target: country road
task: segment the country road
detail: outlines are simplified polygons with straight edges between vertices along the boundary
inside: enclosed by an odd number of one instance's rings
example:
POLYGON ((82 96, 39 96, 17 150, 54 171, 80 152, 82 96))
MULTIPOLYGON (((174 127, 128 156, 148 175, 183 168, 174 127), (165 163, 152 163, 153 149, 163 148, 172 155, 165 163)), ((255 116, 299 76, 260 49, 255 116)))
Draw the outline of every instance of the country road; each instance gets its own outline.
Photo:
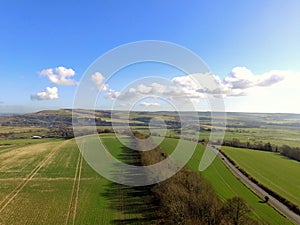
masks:
MULTIPOLYGON (((248 187, 256 194, 263 199, 264 199, 265 195, 269 197, 268 205, 269 204, 284 215, 289 218, 293 221, 300 225, 300 216, 292 211, 290 209, 275 198, 271 196, 265 191, 257 185, 254 183, 237 169, 221 152, 218 152, 218 155, 229 169, 233 172, 234 175, 238 178, 248 187)), ((217 150, 214 147, 210 146, 213 150, 217 150)))

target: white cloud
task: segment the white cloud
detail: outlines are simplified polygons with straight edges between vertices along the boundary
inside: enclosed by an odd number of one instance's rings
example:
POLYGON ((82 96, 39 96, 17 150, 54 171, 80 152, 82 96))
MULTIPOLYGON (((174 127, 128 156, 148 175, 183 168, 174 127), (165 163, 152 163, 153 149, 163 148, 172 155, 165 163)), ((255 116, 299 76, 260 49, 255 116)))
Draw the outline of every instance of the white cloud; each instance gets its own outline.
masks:
POLYGON ((200 103, 202 99, 213 98, 246 97, 244 96, 255 95, 273 90, 280 92, 281 89, 286 91, 287 87, 297 86, 300 82, 300 75, 296 72, 275 70, 258 75, 253 74, 250 70, 244 67, 235 67, 223 80, 218 76, 211 74, 192 74, 173 78, 169 84, 160 83, 140 84, 134 87, 129 88, 121 92, 110 89, 105 96, 106 98, 111 100, 130 101, 149 96, 153 97, 158 96, 168 99, 178 101, 185 103, 189 102, 200 103))
POLYGON ((140 93, 144 94, 148 94, 152 91, 152 87, 147 86, 143 84, 141 84, 137 87, 137 91, 140 93))
POLYGON ((200 93, 195 90, 188 87, 178 87, 180 86, 174 84, 172 85, 167 85, 156 83, 155 82, 148 85, 142 84, 141 84, 134 88, 130 88, 127 90, 123 92, 119 92, 111 89, 106 93, 105 97, 108 99, 114 100, 116 99, 125 101, 128 100, 132 100, 144 97, 145 96, 151 96, 155 99, 155 96, 160 96, 165 97, 169 99, 174 99, 178 100, 187 101, 203 98, 203 94, 200 93))
POLYGON ((190 89, 197 89, 198 86, 197 85, 194 80, 192 75, 189 75, 185 76, 175 77, 172 79, 172 83, 174 83, 176 85, 190 89))
POLYGON ((281 74, 285 71, 273 71, 260 75, 254 75, 250 70, 245 67, 235 67, 223 81, 223 83, 233 89, 245 89, 258 86, 265 87, 270 86, 283 80, 284 78, 283 74, 281 74))
POLYGON ((105 95, 106 100, 107 99, 114 100, 118 98, 121 94, 121 93, 112 89, 109 89, 107 93, 105 95))
POLYGON ((94 82, 97 87, 99 91, 104 91, 108 89, 108 85, 107 85, 104 83, 105 79, 105 77, 99 72, 94 73, 91 77, 91 80, 94 82))
MULTIPOLYGON (((124 104, 136 102, 136 100, 147 97, 153 100, 137 103, 137 107, 151 109, 151 102, 161 98, 166 100, 166 102, 179 101, 179 105, 184 107, 189 106, 188 102, 197 103, 196 107, 200 110, 210 110, 209 102, 212 97, 216 100, 221 100, 215 98, 223 97, 226 106, 226 110, 231 111, 266 112, 289 112, 300 113, 300 105, 296 102, 300 92, 300 72, 283 70, 274 70, 260 74, 255 74, 245 67, 234 67, 227 76, 222 79, 218 76, 211 74, 194 74, 183 76, 174 77, 169 83, 161 83, 155 82, 141 83, 121 91, 109 89, 106 93, 105 98, 112 100, 117 100, 117 104, 124 104)), ((161 102, 159 108, 165 110, 169 105, 161 102)))
POLYGON ((46 89, 42 91, 37 93, 38 94, 31 95, 31 99, 34 100, 52 100, 57 99, 59 98, 58 91, 57 87, 51 87, 53 88, 48 87, 46 88, 44 88, 46 89))
POLYGON ((228 87, 222 83, 221 79, 218 77, 210 73, 206 73, 204 74, 191 74, 186 76, 176 77, 175 76, 172 80, 172 84, 173 83, 180 87, 185 95, 184 97, 188 98, 194 102, 198 102, 200 98, 201 99, 209 97, 207 96, 212 96, 217 97, 221 95, 228 94, 230 91, 228 87))
POLYGON ((297 102, 298 96, 300 96, 300 90, 299 86, 300 82, 300 72, 292 71, 275 70, 259 75, 268 81, 267 77, 274 77, 271 75, 277 75, 282 79, 275 83, 271 82, 273 85, 265 86, 263 82, 258 85, 250 88, 244 89, 246 95, 242 97, 232 98, 225 99, 227 109, 230 111, 263 112, 267 112, 296 113, 300 113, 300 106, 297 102))
POLYGON ((138 104, 141 106, 148 107, 158 107, 162 105, 158 103, 153 102, 155 103, 151 102, 146 102, 144 101, 138 104))
MULTIPOLYGON (((229 97, 233 97, 244 96, 248 95, 251 90, 259 87, 269 87, 278 83, 282 82, 286 77, 286 71, 272 71, 259 75, 253 74, 250 70, 245 67, 235 67, 222 81, 219 76, 214 75, 210 75, 213 79, 216 85, 212 85, 212 83, 206 83, 203 87, 196 90, 201 93, 209 95, 215 97, 222 97, 224 98, 229 97)), ((203 81, 203 80, 200 79, 198 80, 203 81)))
POLYGON ((129 103, 120 103, 122 104, 118 104, 117 107, 123 107, 127 108, 133 106, 129 103))
POLYGON ((75 80, 71 79, 75 74, 75 71, 71 68, 66 68, 62 66, 55 68, 51 68, 45 69, 39 72, 39 75, 42 76, 47 76, 50 81, 51 82, 58 85, 76 85, 77 83, 75 80))

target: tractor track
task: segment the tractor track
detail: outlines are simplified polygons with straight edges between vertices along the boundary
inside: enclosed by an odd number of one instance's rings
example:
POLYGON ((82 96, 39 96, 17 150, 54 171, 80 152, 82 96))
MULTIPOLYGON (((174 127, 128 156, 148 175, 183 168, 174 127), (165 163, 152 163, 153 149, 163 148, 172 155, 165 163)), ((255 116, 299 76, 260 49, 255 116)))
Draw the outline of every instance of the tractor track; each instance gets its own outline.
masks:
POLYGON ((67 225, 68 224, 71 212, 72 206, 75 190, 76 184, 78 173, 79 166, 80 162, 80 153, 78 153, 78 157, 76 167, 75 174, 73 180, 74 180, 73 183, 71 194, 69 205, 68 211, 65 224, 67 225))
POLYGON ((32 180, 32 179, 40 170, 51 158, 60 148, 61 146, 65 144, 66 143, 61 143, 61 144, 53 149, 37 166, 28 174, 26 178, 24 178, 22 182, 11 192, 0 202, 0 213, 15 199, 22 190, 28 183, 28 182, 32 180))
POLYGON ((78 177, 76 194, 75 200, 75 204, 73 216, 73 222, 72 224, 74 225, 76 220, 77 211, 78 205, 79 196, 80 186, 81 175, 82 169, 83 158, 81 155, 80 165, 78 177))
POLYGON ((66 225, 71 223, 71 220, 73 225, 75 224, 77 212, 79 196, 80 186, 81 177, 83 161, 83 158, 80 152, 79 151, 76 167, 75 174, 73 180, 73 184, 70 198, 68 210, 66 219, 65 223, 66 225), (72 215, 73 212, 73 217, 72 215))

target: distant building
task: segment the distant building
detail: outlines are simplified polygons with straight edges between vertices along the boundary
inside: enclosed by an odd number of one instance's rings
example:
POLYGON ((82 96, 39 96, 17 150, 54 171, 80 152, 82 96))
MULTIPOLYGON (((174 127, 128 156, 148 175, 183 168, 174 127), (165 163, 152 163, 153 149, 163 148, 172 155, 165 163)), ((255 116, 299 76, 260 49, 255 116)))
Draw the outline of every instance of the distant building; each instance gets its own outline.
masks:
POLYGON ((41 139, 43 137, 39 136, 32 136, 32 139, 41 139))

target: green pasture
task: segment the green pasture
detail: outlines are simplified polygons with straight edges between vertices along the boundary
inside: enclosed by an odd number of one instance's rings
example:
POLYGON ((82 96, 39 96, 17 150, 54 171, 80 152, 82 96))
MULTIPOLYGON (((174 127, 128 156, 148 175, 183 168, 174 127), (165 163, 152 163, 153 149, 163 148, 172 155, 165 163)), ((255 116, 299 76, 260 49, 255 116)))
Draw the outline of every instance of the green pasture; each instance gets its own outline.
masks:
MULTIPOLYGON (((287 219, 280 214, 270 206, 259 202, 261 199, 257 196, 245 186, 242 182, 237 179, 225 165, 220 158, 217 157, 209 167, 204 171, 200 173, 201 175, 209 181, 221 199, 228 199, 235 196, 238 196, 246 200, 246 201, 253 211, 252 216, 258 220, 266 222, 270 224, 278 225, 279 224, 292 224, 292 222, 287 219)), ((198 171, 199 163, 201 158, 204 151, 204 145, 198 144, 194 154, 188 163, 187 167, 194 171, 198 171)), ((167 138, 162 142, 161 147, 169 153, 173 151, 177 144, 178 139, 167 138)), ((184 141, 186 146, 192 145, 192 142, 184 141)))
POLYGON ((287 158, 277 153, 268 152, 245 149, 236 148, 228 147, 222 147, 222 150, 232 159, 237 163, 237 165, 246 171, 261 183, 270 188, 290 201, 300 206, 300 162, 287 158))

